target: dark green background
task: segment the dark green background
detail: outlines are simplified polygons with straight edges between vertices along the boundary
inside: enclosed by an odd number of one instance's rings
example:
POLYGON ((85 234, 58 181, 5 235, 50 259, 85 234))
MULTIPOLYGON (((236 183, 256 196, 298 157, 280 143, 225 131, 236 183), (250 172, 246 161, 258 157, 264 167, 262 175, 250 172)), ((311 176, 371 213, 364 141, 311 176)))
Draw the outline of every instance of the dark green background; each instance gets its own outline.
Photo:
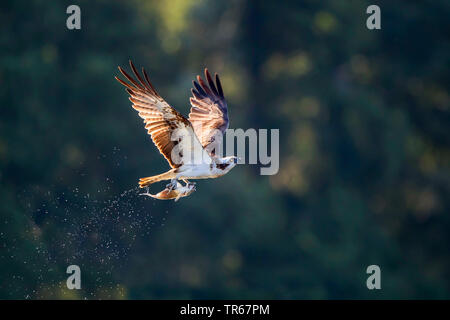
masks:
POLYGON ((0 299, 97 298, 229 298, 311 299, 362 298, 450 298, 449 129, 450 1, 205 1, 34 1, 1 1, 0 12, 0 299), (239 165, 223 178, 198 182, 198 192, 174 204, 137 196, 137 179, 168 170, 168 165, 153 146, 121 85, 114 80, 118 65, 126 66, 131 57, 138 67, 145 66, 160 94, 183 114, 188 115, 191 80, 206 67, 220 73, 230 112, 231 128, 280 128, 280 172, 273 176, 260 176, 258 165, 239 165), (82 267, 82 291, 66 290, 66 267, 72 263, 82 267), (373 263, 381 267, 383 289, 370 291, 366 288, 366 268, 373 263), (66 6, 75 3, 81 6, 82 29, 70 31, 66 27, 66 6), (381 6, 382 30, 366 29, 366 7, 372 3, 381 6))

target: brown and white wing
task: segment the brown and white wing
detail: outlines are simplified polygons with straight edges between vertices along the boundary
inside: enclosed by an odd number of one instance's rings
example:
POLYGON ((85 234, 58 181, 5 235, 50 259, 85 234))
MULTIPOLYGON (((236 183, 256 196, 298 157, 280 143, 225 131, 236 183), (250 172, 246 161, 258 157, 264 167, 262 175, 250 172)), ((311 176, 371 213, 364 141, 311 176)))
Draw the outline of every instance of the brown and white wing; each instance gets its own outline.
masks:
POLYGON ((127 82, 115 76, 116 80, 126 87, 133 108, 139 112, 139 116, 144 119, 145 127, 152 140, 160 152, 166 159, 172 168, 177 168, 184 164, 203 159, 204 162, 211 163, 211 159, 200 143, 196 135, 190 122, 182 115, 168 104, 156 91, 150 81, 146 71, 142 67, 142 75, 139 74, 130 60, 130 66, 137 80, 124 71, 120 66, 119 70, 129 82, 127 82))
POLYGON ((193 81, 194 88, 191 91, 193 96, 190 99, 191 107, 189 119, 203 147, 206 148, 213 156, 215 153, 215 148, 219 147, 222 140, 217 138, 217 135, 222 136, 228 127, 228 110, 226 100, 225 100, 219 76, 215 73, 215 83, 206 67, 204 71, 207 83, 199 76, 197 76, 197 81, 193 81))

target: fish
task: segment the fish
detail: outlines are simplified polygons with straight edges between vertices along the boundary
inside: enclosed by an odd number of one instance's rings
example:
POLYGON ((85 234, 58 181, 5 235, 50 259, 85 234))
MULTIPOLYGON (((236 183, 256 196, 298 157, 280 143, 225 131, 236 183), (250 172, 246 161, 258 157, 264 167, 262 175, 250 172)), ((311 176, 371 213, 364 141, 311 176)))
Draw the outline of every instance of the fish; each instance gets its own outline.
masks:
POLYGON ((187 183, 187 184, 183 186, 180 182, 177 181, 175 187, 170 187, 174 185, 168 184, 165 189, 160 192, 156 194, 153 194, 149 193, 148 188, 146 193, 139 194, 162 200, 168 200, 175 199, 177 202, 180 198, 189 196, 190 195, 195 191, 196 191, 195 183, 187 183))

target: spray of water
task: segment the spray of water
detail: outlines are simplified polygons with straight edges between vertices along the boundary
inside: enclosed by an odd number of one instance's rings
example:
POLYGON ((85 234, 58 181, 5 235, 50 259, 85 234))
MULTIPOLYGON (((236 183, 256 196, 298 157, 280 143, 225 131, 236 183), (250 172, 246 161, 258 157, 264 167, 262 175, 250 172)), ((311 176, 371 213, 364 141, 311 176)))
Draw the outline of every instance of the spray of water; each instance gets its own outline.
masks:
POLYGON ((108 177, 106 185, 99 189, 96 195, 84 193, 77 188, 61 191, 51 187, 34 186, 22 191, 18 196, 20 204, 28 215, 32 225, 27 231, 35 240, 36 246, 34 251, 27 260, 30 269, 34 269, 36 273, 36 286, 30 289, 24 298, 44 298, 49 296, 47 291, 58 291, 65 286, 65 268, 72 264, 79 265, 83 273, 83 278, 85 285, 83 289, 83 298, 98 298, 98 288, 109 288, 114 291, 120 281, 114 277, 127 265, 129 256, 138 237, 142 237, 150 239, 153 231, 164 226, 168 211, 154 210, 155 204, 158 200, 138 195, 143 192, 137 187, 126 190, 118 195, 106 200, 98 200, 98 195, 110 194, 111 186, 114 182, 108 177))

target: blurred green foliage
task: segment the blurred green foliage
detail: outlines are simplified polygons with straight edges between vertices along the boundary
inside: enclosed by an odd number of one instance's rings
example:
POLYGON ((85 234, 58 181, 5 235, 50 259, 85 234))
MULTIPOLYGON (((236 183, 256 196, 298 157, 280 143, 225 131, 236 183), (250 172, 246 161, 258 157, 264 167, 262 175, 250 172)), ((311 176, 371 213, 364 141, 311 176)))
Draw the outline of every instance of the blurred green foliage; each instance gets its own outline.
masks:
POLYGON ((0 212, 0 299, 66 298, 152 298, 269 298, 273 299, 400 298, 450 298, 449 201, 450 173, 449 96, 450 34, 448 1, 380 2, 383 29, 376 31, 366 29, 366 9, 371 1, 178 1, 75 1, 82 10, 82 30, 66 29, 66 9, 73 1, 32 1, 3 1, 0 5, 0 212), (220 74, 230 110, 232 128, 280 128, 280 171, 276 176, 260 176, 257 166, 241 165, 219 180, 199 181, 197 193, 176 203, 144 199, 123 192, 136 186, 138 178, 164 172, 168 166, 148 138, 122 87, 114 79, 118 65, 126 66, 129 57, 139 66, 145 66, 162 97, 187 116, 190 81, 206 67, 220 74), (65 290, 67 265, 79 264, 82 271, 82 291, 65 290), (366 268, 375 263, 382 269, 382 291, 369 291, 366 287, 366 268))

